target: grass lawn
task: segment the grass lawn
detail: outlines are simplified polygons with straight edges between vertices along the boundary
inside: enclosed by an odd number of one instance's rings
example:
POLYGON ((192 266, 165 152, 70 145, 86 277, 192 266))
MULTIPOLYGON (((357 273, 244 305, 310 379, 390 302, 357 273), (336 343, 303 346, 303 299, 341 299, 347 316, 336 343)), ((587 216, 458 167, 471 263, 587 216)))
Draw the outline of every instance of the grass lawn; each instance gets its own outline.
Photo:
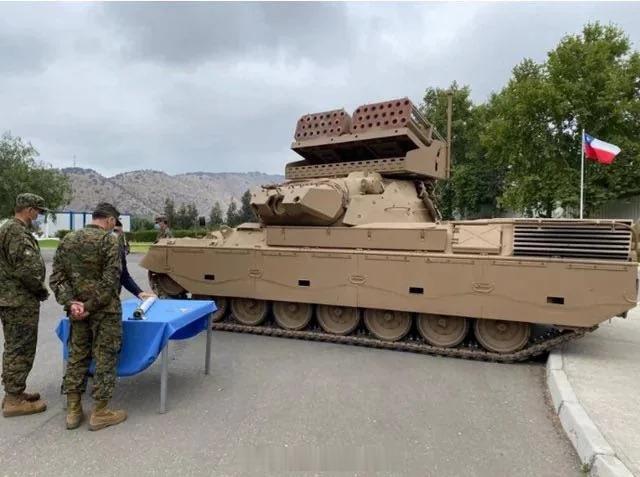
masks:
POLYGON ((59 240, 55 239, 46 239, 42 240, 39 240, 38 242, 41 249, 56 249, 59 243, 59 240))
MULTIPOLYGON (((130 242, 130 253, 146 253, 149 249, 151 242, 130 242)), ((51 239, 45 239, 38 242, 41 249, 56 249, 59 243, 59 240, 51 239)))
POLYGON ((129 243, 130 247, 130 253, 146 253, 149 249, 149 247, 153 244, 150 242, 131 242, 129 243))

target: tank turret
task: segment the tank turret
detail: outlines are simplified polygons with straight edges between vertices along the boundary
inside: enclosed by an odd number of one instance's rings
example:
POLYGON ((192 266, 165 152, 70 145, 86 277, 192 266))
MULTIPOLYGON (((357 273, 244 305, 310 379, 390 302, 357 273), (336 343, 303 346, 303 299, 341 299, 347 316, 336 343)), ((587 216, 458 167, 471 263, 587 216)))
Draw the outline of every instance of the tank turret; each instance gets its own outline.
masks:
POLYGON ((301 225, 350 226, 370 222, 434 222, 440 218, 432 193, 434 179, 447 179, 449 171, 447 143, 406 97, 396 100, 359 106, 352 117, 343 109, 304 115, 298 120, 291 148, 304 159, 286 165, 287 183, 262 187, 252 192, 252 207, 263 224, 270 225, 301 225))

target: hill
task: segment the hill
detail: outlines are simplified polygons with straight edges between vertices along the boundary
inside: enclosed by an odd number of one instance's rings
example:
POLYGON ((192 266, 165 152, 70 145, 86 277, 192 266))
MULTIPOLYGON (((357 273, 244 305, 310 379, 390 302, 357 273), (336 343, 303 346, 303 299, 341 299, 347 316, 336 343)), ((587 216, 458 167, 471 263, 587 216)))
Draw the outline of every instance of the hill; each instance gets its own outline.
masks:
POLYGON ((152 217, 163 212, 165 198, 172 198, 177 208, 183 203, 195 203, 200 215, 207 215, 215 202, 219 200, 224 212, 232 198, 239 202, 241 196, 246 190, 256 186, 284 181, 284 177, 279 175, 270 175, 258 172, 238 173, 220 173, 198 172, 170 175, 160 171, 148 170, 140 170, 123 173, 112 177, 106 177, 91 169, 75 168, 66 168, 61 170, 70 180, 72 191, 72 200, 64 210, 89 211, 100 201, 112 202, 121 212, 142 217, 152 217))

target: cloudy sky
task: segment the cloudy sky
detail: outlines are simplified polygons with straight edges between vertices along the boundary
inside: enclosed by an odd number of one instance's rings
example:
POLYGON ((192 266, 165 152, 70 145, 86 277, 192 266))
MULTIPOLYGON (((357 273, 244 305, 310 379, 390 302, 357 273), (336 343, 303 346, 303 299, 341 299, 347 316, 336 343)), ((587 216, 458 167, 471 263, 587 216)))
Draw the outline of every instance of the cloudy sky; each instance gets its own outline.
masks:
POLYGON ((256 171, 279 173, 295 155, 289 149, 297 118, 305 113, 343 107, 350 111, 363 103, 408 96, 418 103, 426 86, 446 87, 452 80, 471 85, 476 102, 505 85, 513 66, 526 56, 540 61, 563 35, 578 32, 587 21, 613 22, 624 28, 636 48, 640 48, 640 4, 628 3, 570 3, 175 3, 0 3, 0 132, 6 131, 30 141, 41 152, 41 159, 57 167, 78 166, 92 168, 108 176, 132 169, 157 169, 172 173, 195 171, 256 171))

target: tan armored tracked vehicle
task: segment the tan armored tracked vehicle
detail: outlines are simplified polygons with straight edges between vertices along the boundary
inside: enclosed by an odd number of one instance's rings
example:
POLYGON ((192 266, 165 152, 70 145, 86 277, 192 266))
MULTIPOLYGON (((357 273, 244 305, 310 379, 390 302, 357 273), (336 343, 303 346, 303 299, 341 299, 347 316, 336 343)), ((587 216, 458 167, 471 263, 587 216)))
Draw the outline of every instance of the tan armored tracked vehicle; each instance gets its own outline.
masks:
POLYGON ((218 307, 214 327, 219 329, 500 361, 523 360, 593 329, 599 323, 635 307, 637 296, 635 242, 630 220, 502 219, 442 222, 433 197, 434 180, 448 178, 450 165, 448 144, 406 98, 399 100, 361 106, 350 116, 342 109, 303 116, 298 122, 292 149, 303 158, 286 166, 286 182, 252 191, 252 205, 261 222, 244 224, 236 229, 224 228, 203 239, 166 239, 153 246, 142 262, 154 289, 163 296, 215 297, 218 307))

